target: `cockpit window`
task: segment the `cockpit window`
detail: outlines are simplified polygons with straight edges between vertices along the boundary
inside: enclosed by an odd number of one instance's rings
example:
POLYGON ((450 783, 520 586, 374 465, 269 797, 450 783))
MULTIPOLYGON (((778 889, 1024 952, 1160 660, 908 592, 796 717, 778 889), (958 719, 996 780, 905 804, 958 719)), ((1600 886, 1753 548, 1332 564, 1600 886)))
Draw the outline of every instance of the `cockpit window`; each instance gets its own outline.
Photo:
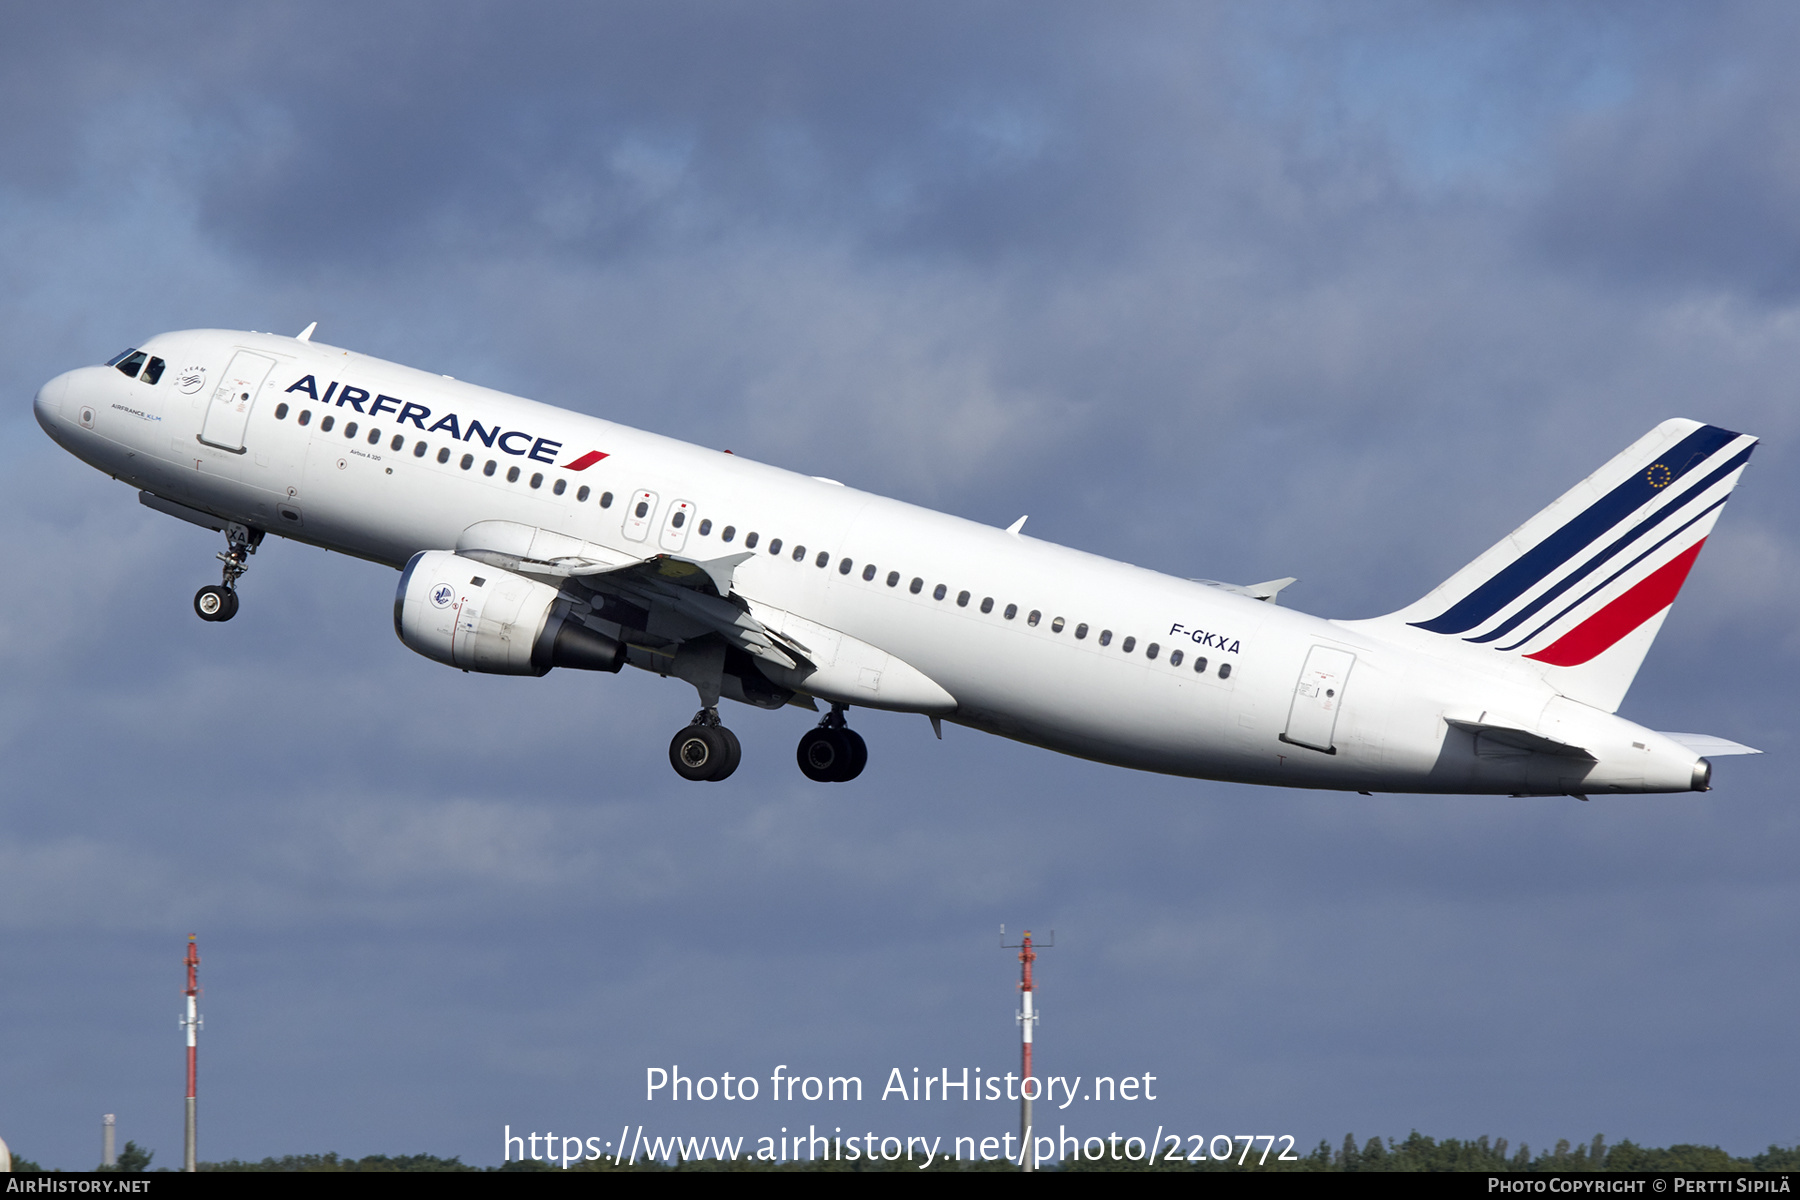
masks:
POLYGON ((130 378, 135 378, 144 365, 147 355, 141 351, 133 351, 126 357, 115 364, 118 370, 130 378))
POLYGON ((155 385, 160 381, 166 365, 162 358, 151 356, 141 378, 146 384, 155 385))
POLYGON ((106 366, 115 366, 132 354, 137 353, 136 348, 128 348, 114 356, 105 363, 106 366))

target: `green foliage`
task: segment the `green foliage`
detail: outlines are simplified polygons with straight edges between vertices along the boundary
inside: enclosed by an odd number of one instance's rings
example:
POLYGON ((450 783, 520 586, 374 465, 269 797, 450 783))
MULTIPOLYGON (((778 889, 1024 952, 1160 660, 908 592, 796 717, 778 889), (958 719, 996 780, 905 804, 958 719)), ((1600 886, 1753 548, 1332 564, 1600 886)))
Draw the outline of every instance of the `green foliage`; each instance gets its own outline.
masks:
POLYGON ((462 1163, 459 1157, 443 1158, 426 1154, 399 1156, 372 1155, 360 1159, 340 1158, 335 1152, 322 1155, 292 1155, 253 1162, 238 1160, 196 1164, 198 1171, 311 1173, 348 1172, 377 1173, 415 1172, 474 1172, 482 1169, 462 1163))
MULTIPOLYGON (((1205 1171, 1210 1172, 1460 1172, 1483 1173, 1532 1172, 1767 1172, 1800 1170, 1800 1146, 1774 1146, 1751 1158, 1735 1158, 1718 1147, 1685 1144, 1650 1149, 1626 1140, 1609 1147, 1600 1134, 1582 1145, 1559 1139, 1552 1149, 1534 1155, 1524 1142, 1514 1149, 1506 1138, 1435 1139, 1413 1131, 1403 1140, 1372 1137, 1361 1143, 1348 1134, 1336 1150, 1324 1139, 1310 1152, 1291 1160, 1260 1163, 1260 1146, 1241 1166, 1236 1159, 1190 1164, 1184 1162, 1074 1161, 1042 1170, 1077 1172, 1205 1171)), ((335 1153, 198 1164, 201 1171, 252 1172, 489 1172, 562 1171, 555 1163, 531 1160, 483 1168, 432 1155, 341 1157, 335 1153)), ((642 1161, 624 1168, 602 1160, 570 1164, 576 1172, 691 1173, 795 1171, 828 1173, 918 1171, 920 1164, 834 1161, 774 1163, 745 1158, 731 1163, 713 1159, 672 1164, 642 1161)), ((957 1172, 1016 1172, 1019 1168, 1008 1162, 960 1162, 940 1156, 927 1170, 957 1172)), ((152 1156, 129 1142, 120 1157, 120 1170, 144 1170, 152 1156)), ((37 1164, 15 1158, 15 1171, 38 1170, 37 1164)))
POLYGON ((108 1169, 126 1173, 141 1173, 147 1171, 155 1152, 141 1148, 133 1141, 128 1140, 117 1156, 116 1166, 108 1169))
POLYGON ((41 1173, 44 1169, 37 1162, 22 1157, 14 1152, 11 1156, 11 1171, 17 1173, 41 1173))

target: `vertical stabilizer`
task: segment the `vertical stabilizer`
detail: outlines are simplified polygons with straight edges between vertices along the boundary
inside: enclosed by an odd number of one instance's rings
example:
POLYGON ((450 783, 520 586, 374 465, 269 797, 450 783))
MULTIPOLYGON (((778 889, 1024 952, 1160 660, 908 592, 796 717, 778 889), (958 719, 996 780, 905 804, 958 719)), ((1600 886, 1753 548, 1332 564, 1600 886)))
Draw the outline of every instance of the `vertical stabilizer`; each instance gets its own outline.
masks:
POLYGON ((1756 438, 1686 419, 1672 419, 1660 425, 1423 598, 1399 612, 1363 624, 1372 631, 1460 655, 1473 652, 1501 655, 1540 675, 1562 695, 1610 712, 1617 709, 1753 450, 1756 438))

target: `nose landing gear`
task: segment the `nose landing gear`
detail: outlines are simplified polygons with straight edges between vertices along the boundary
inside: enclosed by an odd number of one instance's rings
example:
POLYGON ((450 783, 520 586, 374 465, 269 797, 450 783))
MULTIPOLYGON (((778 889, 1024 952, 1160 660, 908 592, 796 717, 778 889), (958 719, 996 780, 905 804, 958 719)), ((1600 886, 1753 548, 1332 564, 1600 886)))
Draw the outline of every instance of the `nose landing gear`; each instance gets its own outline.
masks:
POLYGON ((847 726, 844 715, 846 705, 834 703, 830 712, 819 725, 803 736, 798 746, 796 756, 801 772, 814 782, 847 782, 856 778, 866 766, 868 753, 865 741, 847 726))
POLYGON ((723 781, 737 769, 741 759, 741 746, 735 734, 720 723, 716 708, 708 707, 697 713, 689 726, 677 732, 670 744, 670 762, 678 774, 691 781, 723 781))
POLYGON ((263 540, 264 533, 236 523, 226 525, 228 549, 216 556, 223 563, 222 584, 202 587, 194 597, 194 609, 201 619, 214 622, 230 620, 238 612, 239 602, 235 589, 236 582, 247 570, 247 561, 263 540))

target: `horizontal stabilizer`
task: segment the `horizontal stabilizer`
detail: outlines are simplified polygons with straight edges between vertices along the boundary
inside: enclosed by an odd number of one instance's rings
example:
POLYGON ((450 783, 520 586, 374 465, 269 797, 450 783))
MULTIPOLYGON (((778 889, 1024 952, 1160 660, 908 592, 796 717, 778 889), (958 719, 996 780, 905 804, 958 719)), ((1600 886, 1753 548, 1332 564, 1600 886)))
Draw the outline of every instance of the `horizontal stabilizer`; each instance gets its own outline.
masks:
POLYGON ((1683 746, 1702 758, 1763 753, 1759 750, 1722 738, 1709 735, 1685 733, 1666 732, 1661 735, 1683 746))
POLYGON ((1597 761, 1593 755, 1583 748, 1515 727, 1479 721, 1446 718, 1447 724, 1476 736, 1478 740, 1477 753, 1481 753, 1480 742, 1483 740, 1516 750, 1597 761))

